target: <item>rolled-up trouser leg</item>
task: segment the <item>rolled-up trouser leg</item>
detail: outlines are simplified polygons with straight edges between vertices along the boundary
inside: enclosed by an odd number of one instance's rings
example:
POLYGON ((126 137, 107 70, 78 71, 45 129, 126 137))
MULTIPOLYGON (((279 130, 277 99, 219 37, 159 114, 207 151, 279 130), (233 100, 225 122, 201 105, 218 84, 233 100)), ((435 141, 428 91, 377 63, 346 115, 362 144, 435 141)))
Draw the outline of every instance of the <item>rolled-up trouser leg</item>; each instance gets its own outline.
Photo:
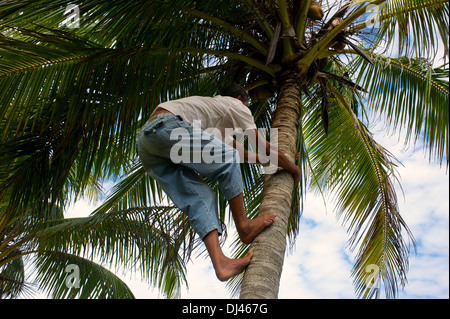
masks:
POLYGON ((227 200, 234 198, 243 191, 243 187, 238 154, 236 150, 213 136, 203 131, 199 134, 195 134, 194 129, 191 125, 170 114, 163 114, 145 125, 141 130, 137 140, 138 153, 148 174, 153 177, 178 208, 187 215, 193 228, 202 239, 210 232, 215 229, 222 233, 217 207, 216 196, 209 186, 200 178, 197 172, 211 179, 217 179, 220 189, 227 200), (177 147, 184 151, 189 150, 189 156, 181 156, 181 160, 175 159, 173 150, 177 147), (176 130, 186 133, 183 141, 183 134, 177 136, 182 138, 176 139, 176 130), (183 143, 189 146, 183 148, 183 143))

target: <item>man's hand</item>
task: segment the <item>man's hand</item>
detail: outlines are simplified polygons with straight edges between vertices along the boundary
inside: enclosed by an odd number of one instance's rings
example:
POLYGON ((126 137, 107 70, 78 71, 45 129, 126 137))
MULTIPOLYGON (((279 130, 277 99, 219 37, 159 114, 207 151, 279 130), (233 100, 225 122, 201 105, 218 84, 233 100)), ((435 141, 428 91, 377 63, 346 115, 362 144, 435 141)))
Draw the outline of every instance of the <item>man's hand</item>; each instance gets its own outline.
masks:
MULTIPOLYGON (((265 154, 275 154, 278 160, 278 166, 279 166, 290 172, 294 179, 294 186, 299 184, 301 177, 301 171, 295 162, 299 159, 300 153, 296 154, 294 162, 290 161, 283 152, 279 150, 276 146, 272 145, 260 134, 258 130, 255 130, 255 136, 257 136, 257 140, 252 139, 252 143, 256 143, 258 149, 265 149, 265 154)), ((242 159, 243 155, 244 162, 264 165, 268 164, 268 157, 263 157, 264 161, 261 161, 261 157, 256 153, 245 150, 243 146, 235 140, 233 140, 233 144, 231 146, 235 148, 239 153, 242 159)))
MULTIPOLYGON (((296 170, 295 168, 294 172, 291 172, 291 173, 294 178, 294 186, 298 185, 300 181, 301 177, 301 171, 297 165, 295 165, 296 170)), ((300 157, 300 152, 298 152, 295 157, 295 161, 297 164, 297 162, 300 157)))
POLYGON ((301 179, 301 171, 298 166, 294 164, 292 168, 289 171, 293 177, 294 179, 294 187, 299 184, 299 183, 301 179))
POLYGON ((258 140, 258 144, 257 145, 258 149, 262 149, 264 147, 266 151, 266 154, 272 154, 272 152, 276 154, 278 161, 278 165, 283 168, 290 172, 294 179, 294 186, 299 184, 301 177, 301 171, 296 163, 300 156, 300 152, 296 154, 294 162, 290 161, 283 152, 276 147, 277 146, 272 145, 260 134, 258 130, 255 130, 256 135, 258 140))

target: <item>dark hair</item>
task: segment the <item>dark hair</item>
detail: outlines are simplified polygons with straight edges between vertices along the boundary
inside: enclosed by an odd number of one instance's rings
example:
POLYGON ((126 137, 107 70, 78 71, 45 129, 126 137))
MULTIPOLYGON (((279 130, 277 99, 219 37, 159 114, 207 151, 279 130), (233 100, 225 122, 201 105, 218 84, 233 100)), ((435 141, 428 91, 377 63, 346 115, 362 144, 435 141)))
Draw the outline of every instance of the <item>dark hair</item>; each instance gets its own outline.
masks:
POLYGON ((236 98, 239 96, 241 96, 245 102, 246 101, 249 100, 249 96, 245 89, 241 86, 237 84, 232 84, 226 87, 222 90, 220 95, 225 96, 230 96, 236 98))

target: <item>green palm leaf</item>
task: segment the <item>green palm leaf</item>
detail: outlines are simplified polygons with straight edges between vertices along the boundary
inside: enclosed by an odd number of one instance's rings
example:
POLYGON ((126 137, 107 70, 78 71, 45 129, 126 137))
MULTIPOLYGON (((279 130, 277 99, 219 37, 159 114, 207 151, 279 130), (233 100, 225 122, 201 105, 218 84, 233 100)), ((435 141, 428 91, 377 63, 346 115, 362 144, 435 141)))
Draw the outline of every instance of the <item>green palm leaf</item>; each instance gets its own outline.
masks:
POLYGON ((347 227, 350 234, 349 242, 352 249, 359 247, 355 266, 353 271, 355 287, 359 295, 367 297, 374 293, 374 286, 367 285, 371 267, 376 267, 385 285, 385 290, 388 297, 394 296, 398 288, 397 281, 400 277, 401 285, 405 284, 406 273, 408 266, 407 258, 409 250, 403 239, 402 230, 406 229, 409 237, 413 242, 412 236, 407 226, 399 214, 393 183, 395 179, 395 160, 387 151, 374 141, 372 136, 364 125, 356 116, 344 96, 337 90, 330 87, 336 97, 333 102, 332 116, 329 136, 325 139, 320 136, 324 134, 317 117, 311 111, 305 123, 305 130, 309 132, 307 140, 312 168, 318 178, 312 186, 330 189, 334 197, 338 211, 347 227))
POLYGON ((112 299, 127 299, 134 298, 133 294, 125 283, 107 269, 91 261, 78 256, 62 252, 53 252, 49 251, 37 255, 35 263, 36 267, 35 273, 39 288, 52 292, 50 297, 58 299, 72 299, 76 298, 85 299, 91 298, 112 299))
MULTIPOLYGON (((22 258, 18 258, 0 268, 0 298, 15 298, 26 293, 29 288, 25 280, 25 275, 24 262, 22 258)), ((13 251, 11 255, 20 255, 20 251, 13 251)))
MULTIPOLYGON (((448 0, 425 1, 419 0, 394 1, 386 0, 376 8, 376 16, 369 17, 381 22, 374 24, 376 41, 375 46, 383 45, 388 49, 394 47, 398 47, 399 55, 422 57, 429 59, 434 59, 439 48, 443 48, 448 57, 448 40, 449 32, 446 26, 449 22, 449 4, 448 0)), ((356 26, 354 30, 366 27, 366 22, 356 26)))
POLYGON ((85 256, 90 259, 97 258, 102 262, 115 267, 125 266, 134 271, 138 271, 142 277, 148 279, 153 285, 157 286, 169 297, 174 297, 178 294, 181 283, 185 281, 185 259, 180 253, 181 247, 186 248, 185 234, 188 230, 185 219, 180 213, 172 207, 149 208, 145 207, 93 215, 85 218, 65 219, 58 221, 52 221, 50 226, 34 234, 38 251, 49 252, 68 252, 77 256, 85 256))
POLYGON ((365 70, 358 73, 358 82, 369 91, 369 107, 385 116, 393 129, 399 131, 406 130, 407 142, 411 139, 415 141, 421 137, 429 151, 429 158, 442 162, 446 157, 448 166, 449 151, 447 142, 449 131, 449 89, 448 84, 449 68, 433 68, 425 59, 409 59, 405 57, 391 58, 379 55, 374 56, 374 64, 370 65, 361 59, 356 61, 355 67, 365 70))

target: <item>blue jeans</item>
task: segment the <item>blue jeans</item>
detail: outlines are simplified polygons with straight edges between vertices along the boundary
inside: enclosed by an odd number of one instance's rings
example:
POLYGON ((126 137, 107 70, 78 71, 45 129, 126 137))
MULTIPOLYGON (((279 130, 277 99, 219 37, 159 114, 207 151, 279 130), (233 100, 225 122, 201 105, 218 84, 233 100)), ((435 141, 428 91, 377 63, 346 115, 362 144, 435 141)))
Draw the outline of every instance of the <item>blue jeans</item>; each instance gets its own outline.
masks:
POLYGON ((216 179, 225 199, 230 200, 243 192, 243 186, 238 152, 232 147, 227 145, 217 138, 184 121, 180 117, 169 113, 165 113, 146 123, 141 130, 137 139, 137 147, 139 156, 148 174, 156 180, 164 191, 181 211, 187 215, 193 228, 202 240, 210 231, 217 230, 221 234, 221 224, 219 220, 216 196, 209 186, 201 179, 198 173, 211 179, 216 179), (220 150, 211 157, 211 150, 220 150), (183 156, 179 156, 179 150, 184 151, 183 156))

